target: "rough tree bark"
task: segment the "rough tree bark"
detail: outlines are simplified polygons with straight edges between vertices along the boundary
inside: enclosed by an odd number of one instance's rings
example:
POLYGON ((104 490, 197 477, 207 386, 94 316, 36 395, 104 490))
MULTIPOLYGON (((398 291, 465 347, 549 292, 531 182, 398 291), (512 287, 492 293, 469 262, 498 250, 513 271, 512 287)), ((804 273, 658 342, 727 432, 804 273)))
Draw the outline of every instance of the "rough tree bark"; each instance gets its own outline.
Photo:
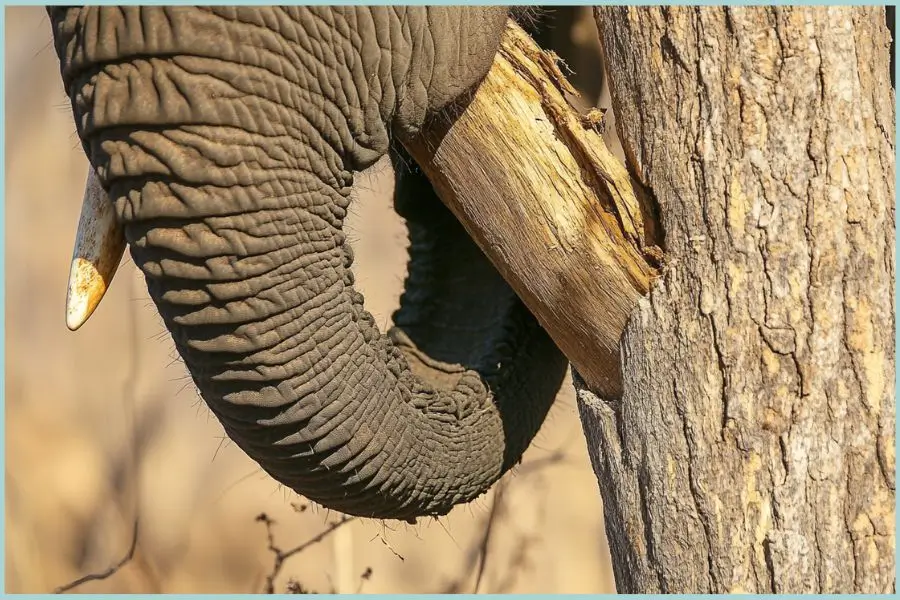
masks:
POLYGON ((606 399, 580 386, 579 407, 602 494, 618 589, 624 592, 891 592, 894 588, 895 515, 894 270, 894 98, 889 79, 888 35, 882 7, 649 8, 602 8, 595 13, 608 69, 618 129, 632 172, 657 200, 665 235, 667 267, 630 319, 622 340, 623 398, 606 399))
POLYGON ((883 9, 862 7, 666 8, 596 8, 620 137, 629 169, 609 157, 592 119, 579 118, 563 98, 570 89, 552 62, 512 24, 487 79, 453 119, 431 123, 417 139, 401 141, 430 176, 440 195, 574 364, 581 416, 602 495, 617 584, 620 592, 888 592, 894 588, 894 103, 883 9), (665 258, 659 272, 659 224, 665 233, 665 258))

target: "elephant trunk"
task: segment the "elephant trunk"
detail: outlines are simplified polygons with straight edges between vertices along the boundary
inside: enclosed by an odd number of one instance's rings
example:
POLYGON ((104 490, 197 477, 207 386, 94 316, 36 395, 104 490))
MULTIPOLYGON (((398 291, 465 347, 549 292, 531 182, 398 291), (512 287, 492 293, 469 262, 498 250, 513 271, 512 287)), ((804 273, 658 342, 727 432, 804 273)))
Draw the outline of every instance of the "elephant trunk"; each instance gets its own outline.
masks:
POLYGON ((349 203, 353 170, 368 165, 387 150, 387 118, 382 104, 347 100, 362 84, 348 85, 354 69, 338 70, 320 56, 336 49, 325 44, 309 55, 297 49, 311 42, 267 13, 242 9, 197 10, 132 8, 51 9, 63 73, 85 150, 112 200, 135 263, 146 276, 148 290, 202 396, 233 441, 278 481, 330 508, 357 515, 403 519, 446 513, 453 505, 476 498, 517 461, 539 427, 561 382, 566 360, 418 175, 401 180, 397 204, 417 194, 421 201, 402 205, 411 226, 411 269, 394 330, 382 336, 353 286, 352 254, 342 227, 349 203))

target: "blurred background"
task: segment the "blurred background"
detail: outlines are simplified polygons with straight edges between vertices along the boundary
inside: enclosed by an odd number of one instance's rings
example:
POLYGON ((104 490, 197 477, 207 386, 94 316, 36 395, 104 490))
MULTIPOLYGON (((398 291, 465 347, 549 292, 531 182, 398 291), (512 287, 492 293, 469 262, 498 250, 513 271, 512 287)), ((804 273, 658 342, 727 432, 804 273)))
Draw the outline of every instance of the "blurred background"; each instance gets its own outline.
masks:
MULTIPOLYGON (((38 7, 6 7, 6 21, 6 499, 6 592, 43 594, 89 573, 104 571, 126 557, 138 522, 137 542, 130 560, 108 579, 80 584, 74 591, 99 593, 264 592, 275 561, 261 513, 267 516, 274 546, 286 551, 321 533, 341 516, 314 506, 272 480, 223 436, 223 429, 200 401, 127 253, 109 293, 91 320, 75 334, 65 329, 64 310, 68 269, 87 168, 61 84, 45 10, 38 7)), ((273 582, 276 593, 299 588, 319 592, 403 593, 478 592, 547 593, 598 593, 614 591, 597 484, 589 463, 571 384, 567 379, 548 419, 521 465, 486 496, 438 521, 423 518, 415 525, 354 519, 283 563, 273 582)), ((348 228, 355 248, 358 286, 384 332, 398 300, 405 270, 405 228, 389 206, 394 173, 384 161, 360 178, 348 228)), ((575 72, 572 82, 584 92, 584 105, 606 105, 594 25, 588 7, 548 9, 532 29, 544 47, 553 46, 575 72)))

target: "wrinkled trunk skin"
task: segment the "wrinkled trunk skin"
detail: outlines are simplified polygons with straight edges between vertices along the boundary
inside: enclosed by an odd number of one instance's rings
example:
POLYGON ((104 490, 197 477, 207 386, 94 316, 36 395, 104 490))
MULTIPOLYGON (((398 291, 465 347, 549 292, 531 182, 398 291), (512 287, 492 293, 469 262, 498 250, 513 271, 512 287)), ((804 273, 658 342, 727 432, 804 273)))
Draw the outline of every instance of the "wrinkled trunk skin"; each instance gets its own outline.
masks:
POLYGON ((436 198, 427 180, 415 172, 401 175, 396 202, 410 222, 411 262, 407 289, 389 336, 382 336, 353 286, 352 254, 341 226, 347 213, 353 170, 363 170, 388 151, 390 128, 408 133, 420 127, 425 117, 476 84, 490 66, 506 16, 504 8, 385 8, 93 7, 50 10, 61 69, 85 151, 112 198, 135 262, 146 275, 148 289, 202 395, 231 438, 277 480, 325 506, 354 515, 403 519, 446 513, 453 505, 476 498, 517 461, 544 419, 564 376, 565 359, 436 198), (457 31, 469 32, 461 44, 457 31))

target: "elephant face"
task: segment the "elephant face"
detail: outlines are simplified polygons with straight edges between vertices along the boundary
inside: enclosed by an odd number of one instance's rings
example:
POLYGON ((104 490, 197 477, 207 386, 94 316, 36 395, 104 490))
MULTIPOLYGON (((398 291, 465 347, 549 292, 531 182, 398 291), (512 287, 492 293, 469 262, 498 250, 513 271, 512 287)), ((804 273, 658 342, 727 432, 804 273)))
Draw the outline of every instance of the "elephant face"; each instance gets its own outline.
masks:
POLYGON ((411 255, 405 291, 391 331, 382 336, 353 286, 352 253, 341 227, 349 204, 353 170, 365 169, 388 151, 392 133, 413 134, 428 116, 476 85, 490 67, 507 14, 503 8, 353 7, 134 7, 49 8, 62 75, 83 146, 113 206, 134 260, 146 277, 148 290, 200 392, 233 441, 277 480, 329 508, 365 516, 406 519, 446 513, 453 505, 477 497, 518 460, 542 422, 561 383, 566 363, 556 347, 438 200, 426 178, 417 172, 405 173, 398 182, 395 203, 409 224, 411 255))

